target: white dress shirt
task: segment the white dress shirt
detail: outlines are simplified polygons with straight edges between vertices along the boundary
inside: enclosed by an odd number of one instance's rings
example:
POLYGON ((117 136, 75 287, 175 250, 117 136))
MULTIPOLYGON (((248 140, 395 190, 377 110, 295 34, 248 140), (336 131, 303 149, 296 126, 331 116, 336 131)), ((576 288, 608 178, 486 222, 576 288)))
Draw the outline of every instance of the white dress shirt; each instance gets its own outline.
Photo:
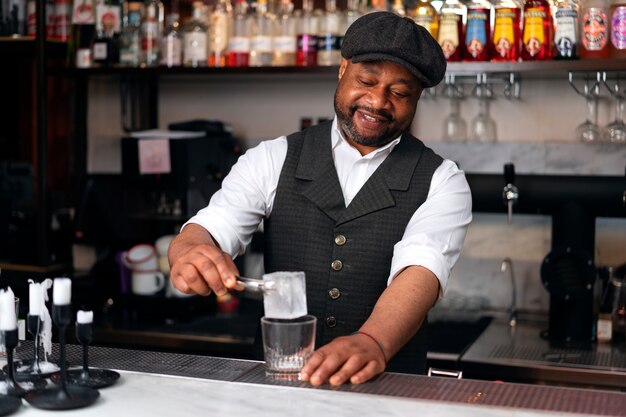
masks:
MULTIPOLYGON (((422 266, 434 273, 440 283, 442 296, 445 290, 450 272, 460 254, 467 229, 472 217, 470 189, 463 172, 451 160, 445 160, 434 172, 426 201, 418 208, 409 221, 402 239, 395 244, 388 284, 405 268, 412 265, 422 266)), ((287 140, 285 135, 276 139, 264 141, 241 156, 224 180, 221 189, 213 195, 208 206, 200 211, 187 222, 203 226, 210 233, 223 250, 234 257, 244 253, 263 218, 271 214, 279 178, 287 152, 287 140)), ((346 208, 361 188, 399 142, 398 138, 381 148, 362 156, 359 151, 347 142, 337 127, 337 117, 334 118, 331 133, 333 156, 345 202, 346 208)))

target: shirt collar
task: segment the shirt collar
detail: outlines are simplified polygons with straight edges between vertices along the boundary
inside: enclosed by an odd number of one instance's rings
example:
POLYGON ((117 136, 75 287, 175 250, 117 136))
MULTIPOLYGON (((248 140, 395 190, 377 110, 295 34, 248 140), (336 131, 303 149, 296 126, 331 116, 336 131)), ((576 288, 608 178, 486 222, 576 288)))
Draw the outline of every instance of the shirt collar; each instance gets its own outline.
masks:
MULTIPOLYGON (((335 115, 332 125, 331 134, 331 146, 334 151, 338 146, 342 145, 346 145, 356 150, 345 138, 342 133, 338 126, 337 116, 335 115)), ((395 139, 383 146, 362 157, 365 158, 373 158, 383 153, 389 154, 397 145, 400 141, 401 135, 395 139)))

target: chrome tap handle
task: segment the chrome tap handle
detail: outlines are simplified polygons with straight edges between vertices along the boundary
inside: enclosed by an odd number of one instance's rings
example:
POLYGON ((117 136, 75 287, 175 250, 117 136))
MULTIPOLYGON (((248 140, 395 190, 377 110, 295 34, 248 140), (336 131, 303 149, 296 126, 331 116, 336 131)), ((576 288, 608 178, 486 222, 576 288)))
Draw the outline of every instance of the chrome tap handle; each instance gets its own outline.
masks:
POLYGON ((512 223, 513 210, 513 206, 517 203, 519 196, 519 192, 518 188, 514 185, 515 179, 515 171, 514 164, 510 163, 504 164, 504 175, 506 184, 502 192, 503 203, 507 206, 507 220, 508 224, 512 223))

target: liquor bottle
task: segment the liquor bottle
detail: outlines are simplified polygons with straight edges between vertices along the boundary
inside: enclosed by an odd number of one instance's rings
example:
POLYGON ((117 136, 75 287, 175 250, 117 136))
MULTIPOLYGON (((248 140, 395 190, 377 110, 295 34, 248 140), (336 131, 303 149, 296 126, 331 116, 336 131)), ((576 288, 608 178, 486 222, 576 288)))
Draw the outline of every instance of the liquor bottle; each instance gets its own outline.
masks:
POLYGON ((580 3, 576 0, 554 0, 552 7, 554 34, 554 59, 578 59, 579 55, 579 46, 580 42, 579 31, 580 3))
POLYGON ((609 39, 610 33, 608 15, 608 5, 606 0, 583 0, 580 23, 581 30, 580 30, 582 41, 581 43, 580 54, 581 59, 599 59, 608 58, 609 54, 609 39))
POLYGON ((318 65, 327 66, 339 65, 341 62, 341 52, 340 48, 344 32, 344 15, 337 10, 336 4, 336 0, 326 0, 326 11, 320 22, 320 30, 318 38, 318 65))
POLYGON ((317 66, 317 45, 318 19, 313 12, 313 0, 303 0, 302 12, 297 20, 297 38, 296 61, 296 66, 317 66))
POLYGON ((460 44, 463 38, 463 20, 466 13, 466 6, 458 0, 446 0, 442 5, 440 12, 440 23, 438 37, 438 41, 443 51, 447 61, 452 62, 457 62, 461 60, 461 49, 460 44))
POLYGON ((68 45, 68 65, 75 65, 81 67, 90 67, 92 62, 91 53, 91 47, 95 34, 96 10, 94 2, 90 0, 75 3, 72 10, 72 35, 68 45))
POLYGON ((523 7, 522 50, 522 60, 527 61, 540 61, 552 59, 552 44, 553 40, 552 21, 550 6, 547 0, 526 0, 523 7))
POLYGON ((346 19, 346 29, 357 19, 362 16, 361 4, 360 0, 348 0, 347 4, 346 19))
POLYGON ((120 64, 124 66, 135 67, 140 66, 141 36, 141 24, 143 13, 143 4, 136 2, 131 2, 125 1, 124 4, 125 13, 123 13, 123 22, 119 48, 120 50, 120 64))
POLYGON ((393 0, 392 6, 391 7, 391 11, 396 14, 400 16, 406 16, 406 9, 403 0, 393 0))
POLYGON ((255 13, 251 21, 250 57, 249 65, 257 67, 262 66, 271 66, 273 57, 273 34, 274 18, 272 14, 268 13, 267 0, 258 0, 255 13))
POLYGON ((611 25, 610 36, 610 56, 617 58, 626 58, 626 0, 613 0, 609 9, 609 13, 611 25))
POLYGON ((297 40, 296 36, 295 19, 293 15, 293 3, 289 0, 281 0, 279 16, 276 22, 276 26, 274 40, 274 51, 272 64, 275 66, 295 66, 296 60, 297 40))
MULTIPOLYGON (((72 8, 70 0, 54 0, 52 22, 53 32, 53 39, 57 41, 66 42, 68 41, 71 34, 71 18, 72 8)), ((14 0, 13 0, 12 4, 15 9, 16 15, 15 17, 17 21, 12 30, 13 33, 19 33, 18 23, 19 25, 19 19, 24 17, 18 14, 21 8, 23 12, 23 5, 18 8, 14 0)))
POLYGON ((433 38, 438 39, 439 22, 439 18, 436 8, 431 4, 431 0, 418 0, 417 4, 413 8, 409 9, 408 14, 417 24, 426 28, 433 38))
POLYGON ((121 28, 121 6, 117 1, 110 0, 100 3, 96 7, 96 34, 92 46, 92 55, 93 63, 100 66, 108 66, 119 62, 119 50, 118 45, 121 28))
POLYGON ((171 3, 171 7, 170 12, 167 17, 167 26, 163 34, 161 41, 161 65, 169 67, 174 67, 181 66, 182 62, 182 46, 183 42, 181 32, 177 0, 173 0, 171 3))
POLYGON ((229 30, 232 14, 232 5, 230 0, 219 0, 210 14, 208 28, 208 65, 211 67, 224 67, 226 64, 229 30))
POLYGON ((163 3, 159 0, 146 0, 144 4, 144 18, 141 27, 141 66, 155 66, 159 64, 160 60, 160 55, 159 46, 164 27, 164 8, 163 3))
POLYGON ((228 54, 227 65, 231 67, 245 67, 249 66, 250 47, 250 19, 248 18, 247 9, 248 5, 246 0, 236 0, 234 13, 232 16, 232 21, 231 30, 228 42, 228 54))
POLYGON ((467 4, 467 16, 464 34, 463 53, 463 61, 488 61, 490 58, 488 43, 490 38, 490 24, 492 4, 487 0, 470 0, 467 4))
POLYGON ((521 6, 516 0, 496 0, 494 3, 494 25, 490 43, 491 53, 491 60, 494 62, 505 61, 516 62, 520 57, 521 34, 520 30, 521 6))
POLYGON ((204 67, 208 65, 207 52, 207 48, 208 32, 205 23, 207 18, 206 13, 206 5, 201 1, 194 1, 192 4, 192 14, 191 19, 186 25, 184 29, 183 42, 183 65, 190 67, 204 67))

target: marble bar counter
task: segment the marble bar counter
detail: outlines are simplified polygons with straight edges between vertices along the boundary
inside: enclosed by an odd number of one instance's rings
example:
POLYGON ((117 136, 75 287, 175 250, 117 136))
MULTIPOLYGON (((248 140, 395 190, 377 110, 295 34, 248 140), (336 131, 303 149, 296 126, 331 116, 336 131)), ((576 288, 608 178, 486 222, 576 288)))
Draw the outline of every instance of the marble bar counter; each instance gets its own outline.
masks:
MULTIPOLYGON (((96 347, 90 349, 91 366, 118 370, 123 375, 116 385, 101 390, 101 397, 90 407, 62 414, 75 414, 83 416, 134 416, 138 417, 216 415, 233 417, 246 416, 361 416, 407 416, 411 415, 444 417, 503 416, 529 417, 534 416, 588 416, 593 415, 626 416, 626 393, 614 391, 577 389, 557 387, 387 373, 370 382, 359 385, 346 385, 336 388, 325 385, 315 388, 304 382, 275 380, 265 376, 263 362, 219 358, 203 356, 96 347)), ((49 415, 54 412, 36 409, 25 402, 16 415, 32 416, 49 415)), ((70 364, 80 364, 82 347, 69 344, 67 355, 70 364)), ((18 349, 17 356, 26 359, 33 343, 27 341, 18 349)), ((56 345, 52 357, 57 357, 56 345)))

